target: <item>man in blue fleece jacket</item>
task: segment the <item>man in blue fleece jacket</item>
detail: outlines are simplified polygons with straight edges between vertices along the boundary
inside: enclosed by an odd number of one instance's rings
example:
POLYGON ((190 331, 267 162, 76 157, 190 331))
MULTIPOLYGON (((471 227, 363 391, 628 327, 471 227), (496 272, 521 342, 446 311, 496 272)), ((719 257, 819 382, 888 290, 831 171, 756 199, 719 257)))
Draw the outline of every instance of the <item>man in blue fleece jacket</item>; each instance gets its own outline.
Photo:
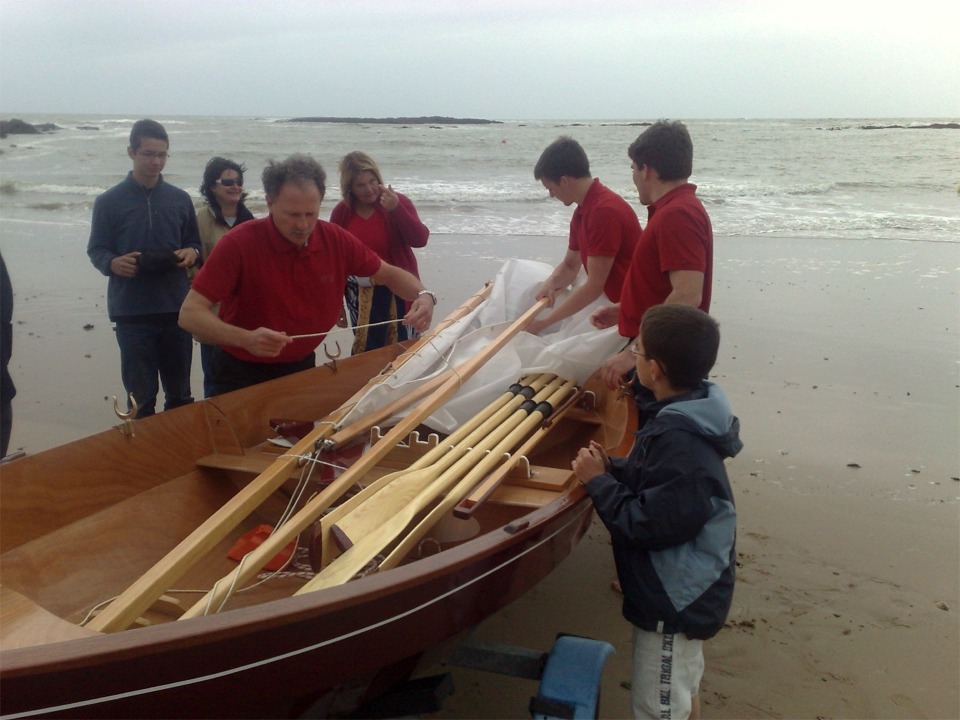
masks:
POLYGON ((154 414, 160 380, 165 394, 165 411, 191 402, 190 375, 193 349, 191 336, 177 324, 180 307, 189 289, 186 268, 192 267, 200 257, 200 241, 197 221, 192 201, 186 192, 165 182, 162 173, 168 154, 169 141, 164 127, 154 120, 138 120, 133 126, 127 151, 133 166, 126 179, 98 197, 95 201, 87 252, 92 264, 108 278, 107 303, 110 320, 114 322, 121 358, 121 374, 125 390, 133 396, 139 408, 138 418, 154 414))
POLYGON ((652 391, 654 399, 646 409, 650 420, 638 431, 628 458, 608 458, 597 443, 580 450, 572 468, 594 503, 598 515, 610 532, 619 581, 623 590, 623 616, 633 624, 634 655, 631 699, 634 718, 699 718, 699 687, 704 667, 702 643, 721 630, 731 605, 734 587, 736 515, 732 493, 723 460, 740 452, 739 423, 720 388, 704 379, 716 361, 720 332, 716 321, 700 310, 682 304, 655 305, 644 314, 637 341, 632 347, 639 382, 652 391))

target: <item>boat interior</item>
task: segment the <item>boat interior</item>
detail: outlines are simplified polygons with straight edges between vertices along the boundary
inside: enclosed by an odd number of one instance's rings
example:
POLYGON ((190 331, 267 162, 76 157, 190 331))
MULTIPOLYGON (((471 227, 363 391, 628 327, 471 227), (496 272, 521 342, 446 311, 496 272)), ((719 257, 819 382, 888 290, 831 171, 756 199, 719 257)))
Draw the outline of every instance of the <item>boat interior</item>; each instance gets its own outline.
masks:
MULTIPOLYGON (((239 493, 273 467, 287 450, 268 418, 284 417, 307 421, 334 409, 352 387, 320 400, 307 397, 291 380, 274 387, 269 396, 256 392, 245 398, 202 402, 131 424, 125 423, 96 436, 8 464, 2 470, 2 553, 0 557, 0 647, 4 650, 97 635, 87 625, 96 614, 239 493)), ((561 419, 548 430, 530 453, 511 457, 509 474, 481 500, 446 511, 398 561, 406 565, 510 524, 559 498, 576 483, 570 467, 577 450, 593 438, 610 449, 620 444, 626 408, 594 376, 561 419)), ((331 466, 350 463, 388 431, 377 426, 361 442, 321 457, 326 465, 307 458, 289 468, 278 487, 250 513, 238 519, 212 549, 193 559, 188 570, 130 625, 131 629, 175 621, 238 567, 245 551, 255 548, 275 527, 333 480, 340 471, 331 466)), ((232 589, 228 600, 204 607, 201 614, 231 610, 291 596, 303 587, 325 563, 345 550, 343 537, 321 535, 316 522, 302 532, 250 581, 232 589)), ((404 470, 444 441, 423 426, 396 445, 343 495, 342 502, 383 476, 404 470)), ((434 509, 443 498, 442 493, 417 512, 411 527, 434 509)), ((362 572, 378 571, 376 560, 362 572)))

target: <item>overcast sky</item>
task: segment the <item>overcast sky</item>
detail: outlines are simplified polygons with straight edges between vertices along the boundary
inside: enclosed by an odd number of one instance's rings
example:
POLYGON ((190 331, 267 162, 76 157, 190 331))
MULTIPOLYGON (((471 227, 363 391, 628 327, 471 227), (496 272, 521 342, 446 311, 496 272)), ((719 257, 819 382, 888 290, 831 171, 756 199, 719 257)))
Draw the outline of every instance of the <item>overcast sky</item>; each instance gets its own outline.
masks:
POLYGON ((960 3, 955 0, 608 0, 311 0, 0 0, 0 115, 84 113, 114 115, 368 116, 372 117, 438 115, 500 119, 801 118, 814 117, 960 117, 960 3))

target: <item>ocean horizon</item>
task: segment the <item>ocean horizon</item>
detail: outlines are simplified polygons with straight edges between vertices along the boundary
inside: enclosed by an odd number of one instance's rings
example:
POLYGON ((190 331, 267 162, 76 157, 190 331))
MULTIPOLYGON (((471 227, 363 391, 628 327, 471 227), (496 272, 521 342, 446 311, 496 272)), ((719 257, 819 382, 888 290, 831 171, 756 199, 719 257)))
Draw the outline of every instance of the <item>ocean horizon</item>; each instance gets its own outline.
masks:
MULTIPOLYGON (((433 234, 566 236, 571 210, 551 199, 531 171, 542 149, 560 135, 571 135, 583 145, 591 161, 592 174, 627 199, 644 222, 647 213, 637 200, 626 150, 650 120, 505 120, 492 124, 385 124, 361 122, 292 122, 289 118, 181 116, 156 118, 166 125, 172 142, 164 178, 201 200, 198 187, 206 159, 217 154, 243 162, 248 169, 248 203, 256 215, 267 212, 258 173, 268 160, 303 151, 316 157, 328 171, 328 191, 320 217, 326 218, 339 197, 335 175, 338 159, 351 150, 365 150, 379 162, 387 183, 410 197, 433 234)), ((960 242, 960 170, 960 131, 947 129, 919 131, 911 126, 953 121, 936 118, 687 120, 695 147, 693 183, 711 215, 716 235, 761 235, 821 238, 960 242)), ((4 242, 17 242, 24 225, 54 222, 82 235, 95 198, 129 171, 125 145, 134 116, 22 114, 25 123, 52 123, 61 129, 38 135, 10 135, 0 143, 0 219, 16 226, 5 229, 4 242)))

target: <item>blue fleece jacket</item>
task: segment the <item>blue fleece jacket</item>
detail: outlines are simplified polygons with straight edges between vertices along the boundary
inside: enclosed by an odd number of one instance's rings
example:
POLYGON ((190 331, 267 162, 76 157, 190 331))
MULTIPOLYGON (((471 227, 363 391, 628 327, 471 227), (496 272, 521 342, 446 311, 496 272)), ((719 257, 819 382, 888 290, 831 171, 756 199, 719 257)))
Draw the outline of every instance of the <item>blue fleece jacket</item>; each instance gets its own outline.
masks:
POLYGON ((739 424, 719 386, 705 381, 692 390, 646 408, 651 419, 637 432, 635 443, 628 458, 611 458, 612 472, 593 478, 585 485, 600 518, 611 533, 616 566, 624 596, 622 612, 627 620, 643 630, 685 634, 692 639, 708 639, 724 625, 732 600, 735 570, 736 511, 723 459, 734 456, 743 448, 739 436, 739 424))
POLYGON ((197 221, 192 201, 186 192, 167 183, 161 178, 151 190, 136 182, 130 172, 126 179, 101 195, 95 201, 87 252, 93 265, 105 275, 109 276, 107 298, 108 313, 111 320, 166 313, 177 313, 189 289, 189 282, 184 268, 175 268, 159 274, 138 273, 132 279, 111 274, 110 265, 113 258, 133 251, 193 249, 200 253, 200 242, 197 221))

